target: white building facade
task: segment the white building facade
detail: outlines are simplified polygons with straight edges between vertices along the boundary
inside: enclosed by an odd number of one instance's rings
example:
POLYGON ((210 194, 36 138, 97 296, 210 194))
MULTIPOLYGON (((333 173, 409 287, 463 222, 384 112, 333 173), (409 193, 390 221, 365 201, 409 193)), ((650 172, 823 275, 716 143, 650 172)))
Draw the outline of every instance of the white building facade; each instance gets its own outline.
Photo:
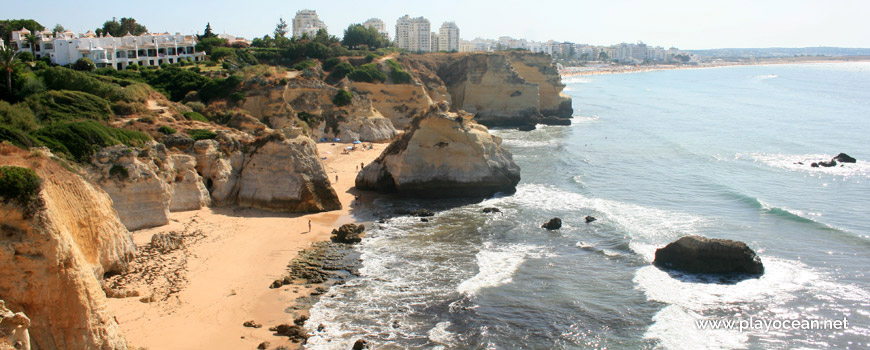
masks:
POLYGON ((128 33, 125 37, 114 37, 110 36, 98 37, 93 31, 77 36, 70 31, 59 33, 53 33, 46 31, 37 34, 40 40, 31 50, 30 44, 26 41, 26 36, 32 34, 27 29, 12 32, 12 40, 20 51, 33 52, 37 59, 49 57, 52 63, 60 65, 67 65, 72 64, 82 58, 90 58, 98 68, 109 67, 123 70, 133 63, 142 66, 158 66, 164 63, 173 64, 182 60, 201 61, 205 59, 205 53, 195 51, 196 40, 194 35, 182 35, 178 33, 172 35, 168 33, 158 34, 154 33, 135 36, 128 33))
POLYGON ((396 30, 396 46, 401 49, 405 49, 414 52, 428 52, 432 50, 431 42, 430 21, 422 17, 412 18, 406 15, 397 19, 396 30))
POLYGON ((460 51, 460 38, 459 27, 453 22, 444 22, 440 28, 438 38, 438 51, 460 51))
POLYGON ((308 34, 309 37, 314 37, 320 29, 327 30, 327 26, 319 18, 315 10, 310 10, 304 9, 297 12, 292 21, 293 33, 293 37, 300 37, 304 34, 308 34))

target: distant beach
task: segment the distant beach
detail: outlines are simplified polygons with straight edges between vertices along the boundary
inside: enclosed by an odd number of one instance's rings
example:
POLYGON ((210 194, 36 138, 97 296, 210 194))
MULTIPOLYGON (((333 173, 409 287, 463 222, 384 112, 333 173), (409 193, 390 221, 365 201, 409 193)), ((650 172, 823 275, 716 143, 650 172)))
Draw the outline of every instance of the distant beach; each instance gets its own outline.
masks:
POLYGON ((870 61, 870 56, 852 56, 832 57, 805 56, 801 57, 749 59, 745 60, 723 60, 719 59, 708 62, 683 65, 675 64, 630 65, 598 63, 590 64, 586 66, 580 66, 564 67, 559 70, 560 75, 564 77, 573 76, 638 73, 645 72, 668 70, 685 69, 696 69, 726 67, 735 66, 753 66, 787 64, 825 63, 844 62, 863 62, 870 61))

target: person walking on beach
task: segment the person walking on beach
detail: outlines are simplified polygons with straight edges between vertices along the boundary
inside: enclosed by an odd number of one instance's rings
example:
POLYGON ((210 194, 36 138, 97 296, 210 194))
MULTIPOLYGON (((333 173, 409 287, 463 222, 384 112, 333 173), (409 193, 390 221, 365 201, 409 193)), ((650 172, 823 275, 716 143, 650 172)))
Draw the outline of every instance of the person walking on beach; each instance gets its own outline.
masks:
POLYGON ((338 180, 338 175, 336 175, 335 177, 335 181, 337 184, 338 180))
POLYGON ((308 231, 310 234, 311 230, 311 220, 308 220, 308 231))

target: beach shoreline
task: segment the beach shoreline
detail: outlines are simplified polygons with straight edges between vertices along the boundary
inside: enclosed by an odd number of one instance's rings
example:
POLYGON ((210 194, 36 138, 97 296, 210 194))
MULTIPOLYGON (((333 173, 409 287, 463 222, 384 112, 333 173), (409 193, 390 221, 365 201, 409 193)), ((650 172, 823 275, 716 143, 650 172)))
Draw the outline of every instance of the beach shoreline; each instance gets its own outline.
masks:
POLYGON ((563 78, 577 76, 620 74, 642 73, 647 72, 674 70, 719 68, 737 66, 759 66, 776 65, 799 64, 845 63, 856 62, 870 62, 870 57, 862 56, 857 56, 853 58, 847 57, 831 57, 827 58, 819 57, 814 57, 774 59, 761 59, 754 61, 720 61, 696 65, 672 65, 668 64, 656 65, 596 65, 584 67, 565 67, 559 70, 559 73, 563 78))
POLYGON ((185 283, 166 289, 174 292, 153 298, 155 286, 137 288, 138 297, 110 298, 106 304, 121 326, 131 348, 167 349, 223 349, 256 348, 261 342, 270 342, 270 348, 280 346, 297 349, 300 345, 267 329, 282 324, 293 324, 294 318, 307 314, 308 305, 297 305, 296 298, 309 296, 319 285, 291 284, 271 290, 270 283, 286 275, 288 262, 316 242, 329 240, 331 230, 343 224, 355 222, 367 214, 365 203, 371 201, 370 194, 358 202, 355 198, 361 193, 353 187, 360 163, 367 164, 381 154, 387 143, 375 143, 372 150, 357 150, 342 154, 347 144, 317 143, 318 153, 342 205, 342 210, 308 214, 296 213, 279 213, 236 206, 209 208, 193 211, 171 213, 169 225, 131 232, 137 246, 149 245, 152 235, 160 233, 202 231, 196 242, 185 248, 184 260, 159 258, 159 264, 168 265, 176 264, 178 279, 185 283), (261 328, 243 327, 248 320, 261 324, 261 328))

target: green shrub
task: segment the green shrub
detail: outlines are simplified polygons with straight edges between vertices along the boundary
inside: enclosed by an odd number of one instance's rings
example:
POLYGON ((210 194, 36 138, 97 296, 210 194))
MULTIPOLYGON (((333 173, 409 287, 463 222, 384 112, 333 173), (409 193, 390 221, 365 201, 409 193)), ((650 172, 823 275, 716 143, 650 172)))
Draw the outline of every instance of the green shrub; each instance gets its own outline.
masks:
POLYGON ((317 61, 313 60, 305 60, 294 65, 293 69, 300 71, 302 71, 308 68, 312 68, 317 66, 317 61))
POLYGON ((30 62, 34 61, 34 57, 30 52, 24 51, 23 52, 19 52, 16 57, 21 61, 26 62, 30 62))
POLYGON ((368 54, 365 58, 365 62, 369 63, 374 61, 375 59, 380 58, 380 56, 375 54, 368 54))
POLYGON ((226 98, 235 88, 239 86, 242 80, 239 76, 232 75, 224 79, 222 78, 214 79, 206 83, 199 92, 198 95, 202 101, 206 102, 216 98, 226 98))
POLYGON ((343 89, 340 89, 333 98, 332 101, 335 105, 340 107, 349 105, 352 101, 353 96, 351 92, 343 89))
POLYGON ((21 148, 26 148, 38 146, 41 146, 41 143, 31 137, 27 134, 19 130, 0 125, 0 142, 4 141, 8 141, 12 144, 21 148))
POLYGON ((156 121, 155 117, 151 116, 144 116, 142 117, 137 119, 138 122, 140 122, 148 124, 154 124, 156 121))
POLYGON ((72 65, 72 69, 79 71, 84 71, 91 72, 95 70, 95 65, 93 61, 86 57, 83 57, 79 59, 72 65))
POLYGON ((38 127, 35 115, 26 103, 19 103, 12 105, 5 101, 0 101, 0 125, 6 126, 15 129, 20 130, 25 132, 36 129, 38 127))
POLYGON ((193 102, 188 102, 184 105, 190 108, 195 112, 201 113, 205 110, 206 106, 203 103, 199 102, 191 101, 193 102))
POLYGON ((148 71, 141 73, 148 84, 155 89, 167 91, 170 99, 174 101, 179 101, 185 97, 187 93, 201 89, 209 83, 210 79, 202 76, 193 71, 176 67, 170 67, 156 71, 148 71))
POLYGON ((217 135, 216 133, 210 130, 206 129, 191 129, 186 132, 191 136, 191 138, 195 141, 209 139, 214 139, 217 135))
POLYGON ((14 166, 0 166, 0 197, 7 201, 15 201, 22 205, 26 206, 36 200, 38 196, 42 182, 38 175, 31 169, 14 166))
POLYGON ((382 82, 386 81, 387 77, 384 73, 379 70, 376 64, 372 63, 367 63, 369 64, 364 64, 358 67, 352 72, 348 74, 348 78, 354 81, 363 82, 373 82, 378 81, 382 82))
POLYGON ((56 91, 52 90, 31 96, 26 99, 26 102, 37 117, 40 122, 45 125, 58 122, 66 122, 80 120, 97 120, 104 121, 108 119, 112 112, 109 103, 104 99, 86 92, 62 90, 56 91))
POLYGON ((127 168, 126 170, 126 167, 118 165, 114 165, 110 168, 109 173, 109 177, 114 177, 120 180, 125 180, 130 177, 129 176, 129 172, 127 168))
POLYGON ((112 111, 117 115, 125 116, 142 113, 148 109, 141 103, 135 102, 128 102, 120 101, 112 104, 112 111))
POLYGON ((165 126, 165 125, 158 128, 158 132, 168 135, 173 134, 177 132, 176 130, 168 126, 165 126))
POLYGON ((236 91, 238 92, 231 93, 229 97, 232 102, 237 103, 246 99, 246 95, 245 93, 241 91, 236 91))
POLYGON ((354 67, 349 63, 343 62, 336 65, 333 70, 329 75, 329 79, 339 80, 342 79, 350 73, 354 71, 354 67))
POLYGON ((401 65, 393 59, 384 61, 390 68, 390 78, 393 83, 398 84, 407 84, 411 82, 412 78, 410 74, 402 69, 401 65))
POLYGON ((62 67, 51 67, 36 72, 37 76, 42 78, 46 88, 50 90, 69 90, 86 92, 111 101, 116 101, 126 98, 120 86, 113 84, 101 81, 93 75, 62 67))
POLYGON ((321 121, 322 120, 320 115, 316 115, 310 114, 306 112, 298 112, 297 117, 308 125, 313 127, 314 126, 318 125, 321 121))
POLYGON ((131 64, 126 67, 126 70, 138 71, 140 67, 139 65, 134 63, 135 64, 131 64))
POLYGON ((51 149, 54 153, 66 155, 79 162, 88 162, 93 154, 99 149, 103 147, 120 144, 131 146, 140 146, 151 138, 140 132, 109 127, 94 121, 81 121, 83 122, 59 123, 33 131, 29 134, 35 139, 51 149))
POLYGON ((340 62, 339 58, 335 57, 331 57, 333 58, 326 59, 322 64, 322 69, 326 71, 329 71, 340 63, 340 62))
POLYGON ((190 120, 198 121, 203 122, 209 122, 209 120, 201 114, 195 111, 191 111, 189 112, 185 112, 183 113, 184 117, 190 120))

